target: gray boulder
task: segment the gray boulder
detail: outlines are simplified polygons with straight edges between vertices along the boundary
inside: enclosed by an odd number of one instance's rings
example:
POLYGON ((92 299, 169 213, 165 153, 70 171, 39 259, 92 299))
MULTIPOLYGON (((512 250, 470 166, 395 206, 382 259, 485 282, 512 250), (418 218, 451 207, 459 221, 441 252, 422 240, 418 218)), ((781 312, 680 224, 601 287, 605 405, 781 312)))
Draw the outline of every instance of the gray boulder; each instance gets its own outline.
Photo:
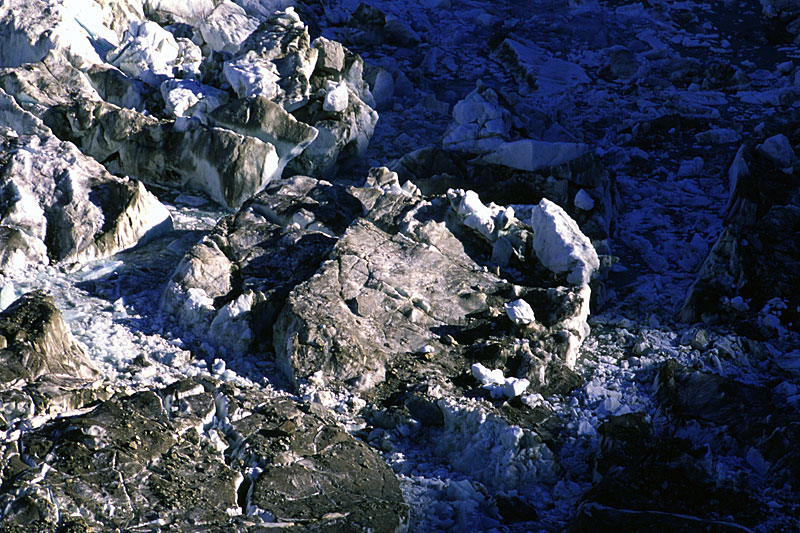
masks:
POLYGON ((33 292, 22 296, 0 314, 0 338, 2 366, 0 373, 0 380, 7 386, 21 380, 29 383, 44 375, 53 376, 65 376, 87 380, 97 378, 98 372, 79 345, 74 341, 52 298, 40 292, 33 292))
POLYGON ((274 146, 280 159, 276 175, 280 175, 288 163, 303 152, 318 137, 318 132, 315 128, 297 120, 280 106, 262 96, 236 100, 214 110, 210 115, 211 121, 217 126, 229 129, 238 133, 259 139, 274 146))
POLYGON ((249 351, 272 351, 272 325, 290 290, 312 276, 360 209, 360 204, 340 186, 302 176, 296 176, 272 184, 234 215, 221 220, 212 232, 191 249, 175 270, 161 297, 161 308, 176 318, 181 326, 192 330, 233 356, 243 355, 249 351))

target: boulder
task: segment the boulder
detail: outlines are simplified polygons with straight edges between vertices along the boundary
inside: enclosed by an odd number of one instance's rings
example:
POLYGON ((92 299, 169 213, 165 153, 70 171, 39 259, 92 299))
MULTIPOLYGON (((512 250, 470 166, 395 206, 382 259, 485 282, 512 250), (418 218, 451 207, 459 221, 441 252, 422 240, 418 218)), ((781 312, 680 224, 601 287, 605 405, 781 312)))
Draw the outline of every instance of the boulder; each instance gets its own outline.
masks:
POLYGON ((228 93, 192 80, 167 79, 160 86, 160 91, 165 104, 165 109, 168 114, 177 117, 194 117, 204 123, 208 122, 208 115, 213 111, 228 101, 229 97, 228 93))
POLYGON ((147 19, 155 22, 163 27, 173 24, 188 24, 192 26, 197 26, 206 18, 211 14, 217 4, 214 0, 198 0, 188 3, 181 0, 145 0, 143 3, 143 9, 147 19))
POLYGON ((560 94, 582 84, 589 83, 590 79, 582 67, 574 63, 551 56, 548 51, 532 43, 527 43, 506 37, 494 52, 496 56, 520 84, 526 84, 537 90, 539 94, 546 95, 560 94))
POLYGON ((223 347, 232 356, 243 356, 249 351, 271 350, 273 323, 291 289, 312 276, 333 247, 337 236, 343 232, 360 208, 360 204, 340 186, 302 176, 296 176, 286 180, 276 181, 233 216, 221 220, 210 234, 194 246, 180 262, 163 292, 160 307, 175 318, 182 327, 190 329, 216 346, 223 347))
POLYGON ((22 296, 0 314, 0 328, 2 369, 0 373, 0 380, 6 387, 19 381, 31 383, 41 376, 64 376, 86 380, 90 380, 98 377, 98 372, 79 345, 74 341, 52 297, 40 292, 32 292, 22 296))
POLYGON ((534 232, 533 249, 542 264, 555 273, 567 273, 567 282, 573 285, 585 285, 589 283, 592 275, 599 267, 599 260, 596 252, 590 241, 580 230, 574 220, 570 218, 562 208, 546 199, 542 199, 533 211, 531 223, 534 232))
POLYGON ((297 120, 279 105, 262 96, 235 100, 214 110, 209 116, 214 125, 232 130, 241 134, 256 138, 275 147, 279 160, 277 175, 281 175, 283 170, 290 161, 302 153, 316 139, 318 132, 315 128, 297 120))
POLYGON ((235 389, 229 385, 201 379, 186 379, 161 389, 140 392, 103 401, 87 413, 51 421, 6 444, 15 451, 4 458, 3 527, 48 530, 75 528, 103 530, 139 526, 149 528, 155 522, 174 531, 195 531, 200 528, 242 532, 276 525, 291 530, 338 530, 352 528, 391 532, 405 528, 409 513, 395 475, 376 453, 346 433, 322 410, 284 398, 272 398, 255 389, 235 389), (26 463, 12 461, 24 448, 26 463))
POLYGON ((357 93, 348 88, 347 106, 338 112, 331 108, 325 111, 325 101, 328 91, 319 91, 308 105, 294 112, 298 119, 316 128, 318 134, 311 144, 298 156, 289 163, 289 169, 295 173, 309 175, 331 176, 341 167, 351 165, 365 154, 379 117, 377 112, 360 98, 357 93))

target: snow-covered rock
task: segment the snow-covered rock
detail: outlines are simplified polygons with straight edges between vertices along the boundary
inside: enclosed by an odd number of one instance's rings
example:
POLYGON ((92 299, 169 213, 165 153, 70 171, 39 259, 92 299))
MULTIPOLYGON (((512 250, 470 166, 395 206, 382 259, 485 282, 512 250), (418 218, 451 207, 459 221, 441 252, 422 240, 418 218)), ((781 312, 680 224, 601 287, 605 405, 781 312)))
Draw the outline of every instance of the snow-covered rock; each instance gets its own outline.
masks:
POLYGON ((242 43, 259 25, 258 20, 249 16, 243 8, 231 1, 224 0, 215 6, 211 12, 200 20, 199 25, 200 32, 206 44, 214 51, 228 52, 234 54, 238 52, 242 43))
POLYGON ((173 35, 154 22, 148 21, 133 21, 123 40, 117 48, 108 52, 105 59, 126 74, 156 87, 165 79, 174 77, 178 74, 193 76, 199 74, 199 67, 202 57, 196 45, 185 39, 178 42, 173 35))
POLYGON ((161 84, 160 91, 165 103, 166 112, 177 117, 195 117, 203 122, 207 122, 207 118, 210 113, 228 100, 228 93, 192 80, 167 79, 161 84))
POLYGON ((581 285, 588 284, 592 275, 599 267, 599 260, 596 252, 591 242, 580 230, 577 224, 562 208, 546 199, 542 199, 540 203, 533 209, 531 223, 534 231, 533 248, 536 255, 543 265, 556 274, 567 273, 567 281, 574 285, 581 285))
POLYGON ((468 94, 466 98, 458 102, 453 109, 453 123, 448 129, 443 139, 442 144, 445 149, 463 151, 474 153, 484 153, 493 151, 509 139, 510 127, 510 113, 499 103, 497 94, 492 89, 480 84, 475 90, 468 94))
POLYGON ((345 111, 347 109, 349 101, 347 84, 341 82, 339 83, 329 82, 323 102, 323 111, 340 113, 345 111))
POLYGON ((298 120, 279 105, 262 96, 248 98, 235 100, 214 110, 210 117, 214 125, 232 130, 244 135, 256 138, 275 147, 279 160, 278 168, 274 174, 279 177, 288 163, 303 152, 317 138, 318 130, 298 120))
POLYGON ((225 64, 223 71, 225 77, 240 98, 261 95, 280 104, 289 112, 307 104, 311 91, 310 79, 317 63, 318 49, 310 46, 310 39, 306 25, 302 22, 291 6, 282 11, 275 13, 264 22, 242 43, 238 54, 225 64))

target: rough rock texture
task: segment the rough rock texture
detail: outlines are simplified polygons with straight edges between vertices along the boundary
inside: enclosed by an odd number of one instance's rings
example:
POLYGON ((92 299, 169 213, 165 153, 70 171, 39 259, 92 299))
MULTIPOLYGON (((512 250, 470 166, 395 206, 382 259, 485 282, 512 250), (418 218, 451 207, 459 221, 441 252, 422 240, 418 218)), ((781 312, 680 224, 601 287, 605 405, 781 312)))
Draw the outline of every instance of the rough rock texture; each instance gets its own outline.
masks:
POLYGON ((240 390, 228 385, 200 379, 179 381, 166 388, 113 397, 85 413, 52 421, 3 444, 3 527, 42 531, 166 528, 175 531, 219 530, 250 531, 271 525, 294 531, 372 530, 390 532, 403 529, 408 512, 394 474, 377 455, 330 420, 324 413, 291 400, 267 397, 255 390, 240 390))
MULTIPOLYGON (((135 245, 142 240, 171 228, 171 219, 167 210, 140 182, 111 175, 97 162, 84 156, 70 143, 60 141, 34 117, 16 106, 8 96, 1 93, 2 105, 21 127, 0 130, 2 167, 0 171, 0 224, 26 232, 25 238, 17 238, 13 246, 30 258, 41 258, 42 247, 34 241, 43 243, 51 260, 68 263, 80 263, 107 256, 135 245)), ((15 265, 6 258, 4 268, 15 265)), ((13 120, 5 122, 13 127, 13 120)))
POLYGON ((800 303, 796 289, 800 284, 800 262, 797 255, 800 239, 800 183, 796 156, 788 138, 781 133, 770 137, 756 147, 746 145, 740 148, 729 171, 730 193, 726 218, 726 226, 706 258, 680 313, 681 318, 688 321, 731 322, 748 321, 768 337, 787 327, 797 330, 800 324, 798 310, 800 303))
POLYGON ((262 96, 235 100, 214 110, 210 115, 211 121, 217 126, 227 128, 247 136, 257 138, 274 146, 279 158, 278 176, 288 163, 303 152, 317 138, 318 132, 315 128, 297 120, 280 106, 262 96))
POLYGON ((223 206, 235 208, 264 187, 278 172, 278 157, 273 146, 258 139, 236 133, 230 130, 205 126, 196 121, 186 123, 164 122, 149 116, 101 102, 78 102, 70 106, 51 109, 44 120, 58 135, 75 143, 82 151, 103 162, 110 171, 137 176, 145 182, 167 187, 184 186, 188 189, 202 191, 223 206))
POLYGON ((232 353, 242 355, 250 349, 271 350, 272 324, 290 290, 299 283, 311 277, 360 209, 360 204, 340 186, 302 176, 296 176, 287 180, 275 182, 245 206, 235 215, 222 220, 208 236, 191 249, 178 266, 162 296, 160 307, 178 318, 183 325, 211 338, 217 344, 225 347, 232 353))
POLYGON ((455 192, 427 203, 411 183, 400 187, 397 175, 385 169, 373 169, 364 187, 349 188, 300 176, 274 183, 233 217, 226 218, 182 260, 162 296, 161 307, 184 325, 232 354, 251 350, 273 352, 280 367, 295 384, 310 379, 333 385, 348 384, 367 394, 422 353, 430 353, 431 369, 443 365, 455 372, 469 372, 470 358, 493 362, 542 389, 548 386, 548 376, 561 365, 568 370, 574 366, 577 350, 586 335, 590 291, 587 285, 571 288, 558 286, 559 277, 537 262, 530 227, 513 218, 513 210, 484 206, 474 193, 455 192), (518 327, 505 315, 504 303, 524 297, 533 308, 537 321, 518 327), (497 360, 480 355, 505 338, 518 338, 518 346, 497 360), (507 277, 525 286, 513 285, 498 275, 508 267, 507 277), (482 209, 488 213, 486 220, 475 214, 482 209), (492 225, 488 231, 474 220, 492 225), (493 265, 494 275, 483 265, 493 265))
POLYGON ((0 338, 2 366, 0 373, 0 380, 7 385, 12 384, 18 380, 32 382, 43 375, 72 377, 86 380, 97 377, 98 373, 80 346, 75 343, 52 298, 42 293, 29 293, 20 298, 0 314, 0 338))

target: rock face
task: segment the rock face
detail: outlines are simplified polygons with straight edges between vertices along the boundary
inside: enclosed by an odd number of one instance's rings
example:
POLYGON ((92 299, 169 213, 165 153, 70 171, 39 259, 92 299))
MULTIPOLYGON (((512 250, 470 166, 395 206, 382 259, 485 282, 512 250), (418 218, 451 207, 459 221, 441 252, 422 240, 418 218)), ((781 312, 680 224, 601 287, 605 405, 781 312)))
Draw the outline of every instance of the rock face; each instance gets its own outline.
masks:
POLYGON ((799 325, 797 287, 800 283, 800 266, 796 251, 800 245, 800 188, 797 169, 797 157, 787 136, 776 133, 755 147, 746 145, 740 148, 729 171, 730 193, 725 228, 707 256, 681 310, 681 319, 692 320, 736 322, 745 321, 759 329, 764 336, 771 337, 786 327, 796 329, 799 325))
POLYGON ((171 229, 171 218, 165 207, 138 182, 109 174, 100 164, 82 154, 71 144, 60 141, 34 117, 21 109, 3 92, 1 104, 11 120, 5 123, 15 126, 15 131, 0 128, 3 164, 0 174, 0 222, 5 227, 4 238, 9 244, 9 250, 4 250, 2 269, 21 267, 25 262, 20 257, 47 264, 48 259, 66 263, 80 263, 107 256, 134 246, 141 240, 171 229))
POLYGON ((390 532, 404 529, 408 512, 394 474, 378 456, 322 414, 288 399, 266 397, 255 390, 240 390, 221 383, 201 379, 179 381, 163 389, 143 391, 130 396, 118 395, 83 414, 56 420, 5 443, 2 463, 4 485, 2 526, 60 532, 65 528, 100 529, 165 527, 175 531, 195 531, 199 528, 251 531, 269 524, 298 531, 371 530, 390 532))

